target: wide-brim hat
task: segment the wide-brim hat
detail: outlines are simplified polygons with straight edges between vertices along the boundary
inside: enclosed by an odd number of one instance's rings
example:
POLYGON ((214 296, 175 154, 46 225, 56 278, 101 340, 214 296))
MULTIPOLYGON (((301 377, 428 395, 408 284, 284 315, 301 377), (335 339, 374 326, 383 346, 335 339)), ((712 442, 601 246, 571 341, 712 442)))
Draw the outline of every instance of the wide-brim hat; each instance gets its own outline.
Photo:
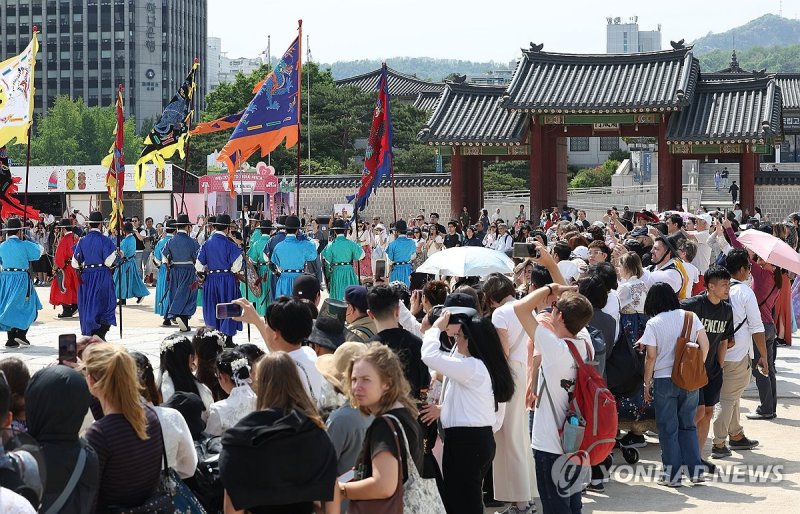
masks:
POLYGON ((98 211, 95 211, 91 212, 87 220, 88 224, 101 224, 107 222, 107 220, 104 220, 102 213, 98 211))
POLYGON ((319 372, 333 385, 340 391, 346 391, 344 386, 347 370, 351 362, 367 351, 366 345, 359 342, 346 342, 337 347, 333 354, 322 355, 317 358, 315 365, 319 372))
POLYGON ((278 217, 275 224, 274 223, 274 227, 278 229, 282 229, 285 228, 285 225, 287 217, 286 215, 283 215, 278 217))
POLYGON ((177 219, 173 221, 175 226, 187 226, 194 225, 194 224, 190 219, 188 214, 182 213, 184 214, 178 214, 177 219))
POLYGON ((7 221, 6 225, 2 229, 3 232, 7 232, 16 231, 22 230, 23 228, 22 220, 18 218, 12 218, 7 221))
POLYGON ((176 229, 178 225, 175 220, 171 219, 167 220, 165 226, 165 230, 169 232, 174 232, 176 229))
POLYGON ((63 218, 54 226, 57 228, 72 229, 73 225, 70 219, 68 218, 63 218))
POLYGON ((682 239, 686 239, 680 232, 675 234, 667 236, 660 236, 655 239, 662 241, 667 247, 673 256, 678 256, 678 248, 682 239))
POLYGON ((402 220, 397 220, 393 229, 397 232, 402 234, 407 233, 408 228, 407 223, 406 221, 402 220))
POLYGON ((306 339, 310 342, 334 351, 345 342, 344 324, 340 322, 337 318, 331 317, 320 317, 315 320, 311 333, 306 339))
POLYGON ((232 222, 231 217, 227 214, 222 214, 218 216, 215 219, 212 224, 214 227, 218 227, 227 228, 231 226, 232 222))
POLYGON ((287 216, 284 224, 284 228, 291 230, 301 229, 301 223, 299 217, 295 216, 287 216))
POLYGON ((341 219, 336 219, 338 220, 335 220, 331 228, 332 231, 346 231, 347 229, 347 223, 345 220, 341 219))
POLYGON ((265 219, 266 220, 261 220, 259 224, 259 229, 262 233, 266 232, 270 232, 274 231, 273 223, 269 220, 265 219))

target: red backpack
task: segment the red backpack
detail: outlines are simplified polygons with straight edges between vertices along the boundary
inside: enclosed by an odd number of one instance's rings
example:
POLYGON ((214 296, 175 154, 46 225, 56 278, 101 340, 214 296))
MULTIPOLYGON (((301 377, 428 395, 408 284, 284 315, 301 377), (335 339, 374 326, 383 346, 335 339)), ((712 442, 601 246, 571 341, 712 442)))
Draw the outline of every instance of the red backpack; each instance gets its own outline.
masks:
POLYGON ((567 417, 567 423, 571 416, 575 415, 585 429, 579 451, 587 452, 591 465, 597 465, 603 462, 614 449, 618 427, 618 416, 615 398, 607 387, 605 381, 594 366, 583 361, 573 342, 566 340, 567 345, 578 367, 577 371, 573 397, 567 417))

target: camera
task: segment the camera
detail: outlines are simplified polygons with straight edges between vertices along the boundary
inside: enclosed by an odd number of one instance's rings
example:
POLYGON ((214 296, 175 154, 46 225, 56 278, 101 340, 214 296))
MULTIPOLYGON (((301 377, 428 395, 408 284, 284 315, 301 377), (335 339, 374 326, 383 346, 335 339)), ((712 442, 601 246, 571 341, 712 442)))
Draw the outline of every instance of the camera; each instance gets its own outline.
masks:
POLYGON ((532 257, 539 258, 540 256, 539 251, 533 243, 529 243, 514 243, 512 251, 512 257, 517 258, 523 258, 532 257))

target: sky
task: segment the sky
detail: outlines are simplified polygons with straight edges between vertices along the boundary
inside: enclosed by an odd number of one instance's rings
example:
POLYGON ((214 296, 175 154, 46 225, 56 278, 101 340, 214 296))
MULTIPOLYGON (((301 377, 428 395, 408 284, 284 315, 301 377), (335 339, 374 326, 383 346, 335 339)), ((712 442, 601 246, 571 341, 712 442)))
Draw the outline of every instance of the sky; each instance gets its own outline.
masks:
POLYGON ((800 14, 800 0, 600 0, 291 0, 284 2, 256 0, 208 0, 208 35, 222 38, 222 49, 230 57, 255 57, 267 47, 267 35, 271 36, 272 56, 281 55, 296 34, 298 19, 303 18, 304 54, 307 35, 313 61, 329 63, 339 60, 386 59, 393 57, 428 57, 483 61, 508 62, 519 57, 521 47, 528 47, 529 42, 544 43, 544 51, 576 53, 605 53, 606 17, 627 18, 638 15, 639 30, 654 30, 661 24, 663 46, 669 49, 669 41, 685 38, 687 43, 710 32, 718 33, 743 24, 766 13, 778 14, 781 7, 784 17, 797 18, 800 14))

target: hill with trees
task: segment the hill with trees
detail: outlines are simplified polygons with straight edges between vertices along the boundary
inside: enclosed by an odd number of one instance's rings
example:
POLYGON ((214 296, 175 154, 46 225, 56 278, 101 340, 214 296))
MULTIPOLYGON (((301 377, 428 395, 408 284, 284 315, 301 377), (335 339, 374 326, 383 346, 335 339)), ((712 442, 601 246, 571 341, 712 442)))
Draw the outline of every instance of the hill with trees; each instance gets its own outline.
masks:
MULTIPOLYGON (((388 66, 397 71, 411 75, 415 75, 422 80, 440 81, 452 74, 468 75, 481 74, 494 70, 514 68, 515 63, 507 63, 491 61, 485 62, 477 62, 455 59, 440 59, 428 57, 395 57, 386 60, 388 66)), ((331 64, 320 64, 321 69, 329 68, 335 81, 373 71, 381 67, 382 60, 376 59, 363 59, 351 61, 337 61, 331 64)))
POLYGON ((692 43, 695 53, 700 55, 720 50, 729 53, 734 48, 738 51, 758 47, 787 46, 800 44, 800 20, 791 19, 772 14, 766 14, 745 24, 717 34, 710 32, 705 36, 699 38, 692 43))

